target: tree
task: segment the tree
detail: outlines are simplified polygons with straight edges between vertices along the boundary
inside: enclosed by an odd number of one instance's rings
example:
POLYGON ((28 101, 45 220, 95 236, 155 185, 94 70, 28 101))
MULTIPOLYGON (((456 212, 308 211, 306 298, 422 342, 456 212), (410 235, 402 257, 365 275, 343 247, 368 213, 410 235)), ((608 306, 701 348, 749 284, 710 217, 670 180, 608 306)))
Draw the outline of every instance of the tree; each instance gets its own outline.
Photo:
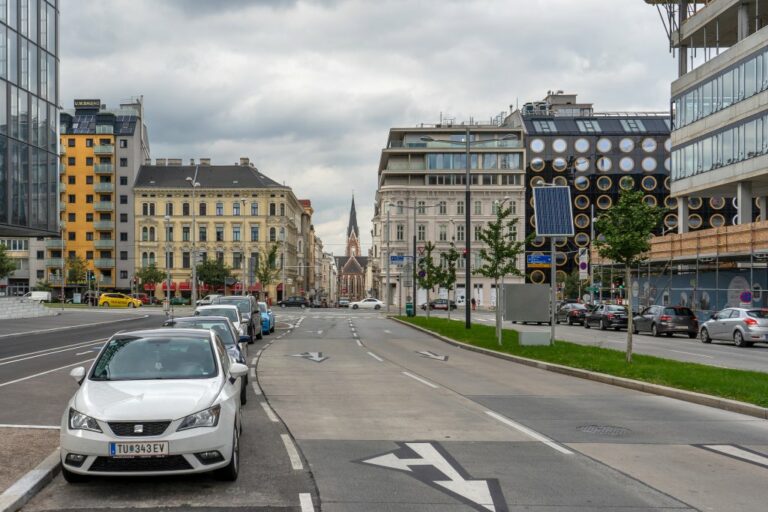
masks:
POLYGON ((430 315, 430 292, 435 286, 440 284, 443 280, 442 270, 439 265, 435 265, 432 254, 436 247, 431 241, 427 241, 424 247, 424 256, 420 257, 418 261, 417 282, 420 287, 426 290, 427 294, 426 305, 426 313, 428 319, 430 315))
POLYGON ((16 269, 16 264, 14 260, 7 253, 7 249, 4 244, 0 244, 0 279, 4 279, 10 276, 16 269))
POLYGON ((50 282, 46 280, 47 281, 39 281, 34 285, 32 289, 35 291, 51 291, 53 290, 53 286, 50 282))
MULTIPOLYGON (((143 284, 155 285, 162 282, 166 278, 166 274, 162 270, 158 269, 155 263, 152 263, 147 266, 142 268, 136 272, 135 276, 140 279, 143 284)), ((156 289, 153 295, 156 297, 156 289)))
POLYGON ((266 288, 273 283, 277 276, 279 271, 277 263, 277 256, 278 244, 273 244, 266 253, 261 253, 255 274, 257 279, 262 284, 262 292, 266 293, 266 288))
POLYGON ((199 280, 214 286, 224 286, 227 279, 231 278, 231 268, 226 265, 221 261, 217 259, 207 259, 197 266, 197 276, 199 280))
MULTIPOLYGON (((663 213, 663 209, 644 203, 642 191, 623 191, 617 203, 606 212, 601 214, 595 223, 595 229, 605 238, 594 241, 601 257, 623 265, 625 270, 624 284, 631 290, 631 268, 644 260, 644 256, 650 249, 651 234, 661 220, 663 213)), ((632 362, 633 311, 631 298, 627 300, 628 312, 628 319, 626 353, 626 359, 628 363, 632 362)))
POLYGON ((493 279, 497 292, 496 323, 496 335, 501 345, 501 313, 499 305, 499 280, 508 275, 521 276, 522 272, 518 268, 518 260, 520 255, 524 253, 526 240, 516 240, 516 218, 508 219, 512 213, 512 207, 505 208, 499 204, 496 209, 496 220, 489 222, 487 226, 480 231, 479 238, 485 245, 479 252, 484 263, 477 271, 480 275, 493 279))
POLYGON ((588 287, 588 281, 582 280, 579 277, 579 270, 575 269, 571 273, 567 275, 563 281, 563 299, 576 299, 580 298, 580 291, 588 287))
POLYGON ((446 253, 441 253, 442 266, 442 270, 441 274, 442 278, 440 286, 448 290, 448 318, 450 321, 451 307, 450 293, 454 286, 456 281, 456 263, 460 256, 452 241, 449 251, 446 253))
POLYGON ((66 264, 67 274, 67 281, 73 284, 80 285, 86 280, 87 274, 87 264, 84 258, 77 256, 67 258, 66 264))

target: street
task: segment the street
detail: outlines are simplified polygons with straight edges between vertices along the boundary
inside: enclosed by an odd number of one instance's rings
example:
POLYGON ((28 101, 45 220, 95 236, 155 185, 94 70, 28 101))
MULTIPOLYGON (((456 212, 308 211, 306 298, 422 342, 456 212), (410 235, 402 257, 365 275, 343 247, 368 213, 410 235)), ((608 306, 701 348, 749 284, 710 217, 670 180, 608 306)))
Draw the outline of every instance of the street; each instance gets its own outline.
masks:
MULTIPOLYGON (((246 406, 241 475, 237 483, 225 484, 209 478, 95 479, 80 485, 68 484, 59 476, 23 509, 31 511, 76 510, 153 510, 166 507, 188 510, 319 510, 331 511, 516 510, 763 510, 768 496, 768 421, 542 371, 453 347, 366 310, 277 310, 278 330, 250 348, 249 361, 258 375, 246 406)), ((65 346, 106 337, 108 328, 89 327, 56 336, 59 340, 29 350, 66 350, 30 360, 19 351, 2 370, 2 423, 56 425, 75 385, 61 367, 94 357, 65 346)), ((161 316, 131 322, 131 327, 158 325, 161 316)), ((9 341, 0 337, 0 348, 9 341)))

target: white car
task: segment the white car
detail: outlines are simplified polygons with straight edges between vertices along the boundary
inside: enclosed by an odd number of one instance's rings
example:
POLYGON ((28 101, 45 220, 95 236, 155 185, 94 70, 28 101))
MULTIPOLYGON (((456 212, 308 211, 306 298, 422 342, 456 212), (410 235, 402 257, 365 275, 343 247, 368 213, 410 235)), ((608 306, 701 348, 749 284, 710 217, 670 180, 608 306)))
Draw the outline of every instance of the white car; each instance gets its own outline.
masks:
POLYGON ((223 316, 229 319, 233 324, 239 336, 243 336, 248 335, 247 325, 243 318, 238 306, 229 304, 217 304, 215 305, 201 306, 197 307, 194 313, 195 316, 223 316))
POLYGON ((198 300, 197 300, 195 305, 198 306, 208 305, 212 304, 214 299, 218 297, 219 297, 223 296, 219 294, 210 294, 198 300))
POLYGON ((350 308, 355 309, 373 309, 378 310, 385 306, 383 302, 377 299, 373 298, 367 298, 360 301, 352 302, 349 305, 350 308))
POLYGON ((236 481, 239 470, 240 402, 241 377, 247 375, 248 367, 231 361, 220 339, 211 330, 193 329, 154 329, 116 333, 106 343, 86 375, 85 367, 77 367, 69 373, 80 385, 63 414, 60 433, 62 472, 68 482, 79 482, 91 475, 105 476, 182 474, 215 471, 218 478, 236 481))

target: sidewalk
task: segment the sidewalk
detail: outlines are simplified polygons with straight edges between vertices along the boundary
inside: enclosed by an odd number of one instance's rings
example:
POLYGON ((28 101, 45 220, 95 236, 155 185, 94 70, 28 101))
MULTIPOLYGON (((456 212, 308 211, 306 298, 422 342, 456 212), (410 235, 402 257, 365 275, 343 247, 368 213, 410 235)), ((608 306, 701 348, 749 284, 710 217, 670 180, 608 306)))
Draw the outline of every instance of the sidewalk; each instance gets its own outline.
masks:
POLYGON ((124 310, 120 311, 108 310, 65 310, 56 316, 22 319, 16 319, 0 320, 0 337, 15 334, 21 334, 29 332, 75 327, 81 325, 98 324, 145 317, 149 312, 138 310, 124 310))

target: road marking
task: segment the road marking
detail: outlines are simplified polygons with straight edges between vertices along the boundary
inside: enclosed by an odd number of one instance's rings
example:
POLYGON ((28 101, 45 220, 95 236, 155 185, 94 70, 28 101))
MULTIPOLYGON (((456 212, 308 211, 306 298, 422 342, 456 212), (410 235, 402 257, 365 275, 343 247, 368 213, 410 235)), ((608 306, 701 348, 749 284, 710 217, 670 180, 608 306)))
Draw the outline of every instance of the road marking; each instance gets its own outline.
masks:
POLYGON ((151 315, 146 314, 144 315, 137 315, 133 318, 129 318, 116 320, 112 320, 101 322, 86 324, 82 324, 71 326, 59 327, 47 329, 32 331, 13 333, 0 335, 0 339, 10 337, 44 333, 78 328, 83 327, 89 327, 112 324, 121 322, 132 321, 143 318, 149 318, 151 315))
POLYGON ((733 458, 763 467, 768 469, 768 457, 762 454, 741 447, 737 445, 698 445, 699 447, 709 451, 716 452, 727 456, 733 458))
POLYGON ((79 365, 81 365, 94 360, 95 358, 90 359, 71 364, 60 367, 50 370, 42 372, 25 377, 2 383, 0 383, 0 387, 2 387, 34 378, 40 376, 58 371, 64 369, 79 365))
POLYGON ((353 333, 352 335, 355 339, 356 338, 358 337, 357 333, 353 333))
POLYGON ((258 361, 258 356, 256 357, 254 357, 251 362, 251 365, 256 365, 258 361))
POLYGON ((380 362, 381 362, 385 361, 380 357, 373 353, 369 351, 368 354, 369 355, 375 359, 380 362))
POLYGON ((13 428, 32 429, 55 430, 60 430, 60 426, 56 426, 50 425, 52 426, 42 425, 33 425, 11 424, 0 424, 0 428, 13 428))
POLYGON ((92 351, 86 351, 85 352, 81 352, 74 354, 77 356, 81 356, 89 353, 92 351))
POLYGON ((261 390, 257 384, 256 382, 252 382, 252 388, 254 392, 256 395, 260 395, 262 394, 261 390))
POLYGON ((392 334, 390 330, 384 330, 383 332, 386 334, 392 334))
POLYGON ((401 373, 424 384, 432 388, 437 388, 440 387, 428 381, 410 373, 405 371, 401 373))
POLYGON ((293 469, 296 470, 303 470, 303 465, 301 459, 294 443, 288 434, 281 434, 282 440, 287 452, 293 469))
POLYGON ((667 349, 668 351, 678 353, 690 355, 698 357, 708 358, 711 359, 715 359, 713 358, 715 357, 706 355, 688 352, 669 349, 667 349))
POLYGON ((10 356, 0 359, 0 361, 6 361, 4 362, 0 362, 0 366, 35 358, 63 352, 70 350, 75 350, 105 342, 106 338, 103 339, 93 340, 78 343, 61 347, 54 347, 38 351, 10 356))
POLYGON ((311 496, 311 494, 307 493, 300 493, 299 496, 300 504, 301 508, 301 512, 314 512, 314 508, 311 496))
POLYGON ((290 355, 293 357, 300 357, 317 363, 321 363, 325 360, 329 359, 328 355, 324 357, 322 352, 302 352, 304 353, 290 355))
POLYGON ((498 479, 474 479, 447 451, 443 446, 435 442, 404 443, 398 442, 399 449, 368 459, 363 459, 355 462, 401 471, 430 486, 453 497, 479 511, 492 511, 496 512, 507 511, 506 504, 498 479))
POLYGON ((261 348, 260 350, 257 351, 255 355, 256 359, 257 359, 261 356, 262 352, 261 348))
POLYGON ((445 355, 441 355, 434 353, 430 351, 417 351, 418 355, 419 354, 423 357, 434 359, 441 361, 447 361, 449 356, 445 355))
POLYGON ((573 452, 569 450, 552 440, 541 434, 510 419, 491 411, 486 411, 486 414, 495 419, 537 440, 561 453, 568 455, 573 455, 573 452))
POLYGON ((256 369, 255 367, 251 367, 250 370, 250 376, 253 378, 257 377, 256 376, 256 369))
POLYGON ((273 410, 271 408, 267 403, 262 401, 260 403, 265 412, 270 420, 270 421, 275 422, 279 422, 279 421, 273 410))
POLYGON ((356 338, 355 340, 357 344, 359 347, 363 347, 363 345, 361 341, 361 340, 356 338))
POLYGON ((323 330, 318 330, 317 333, 318 335, 322 335, 323 334, 323 330))

